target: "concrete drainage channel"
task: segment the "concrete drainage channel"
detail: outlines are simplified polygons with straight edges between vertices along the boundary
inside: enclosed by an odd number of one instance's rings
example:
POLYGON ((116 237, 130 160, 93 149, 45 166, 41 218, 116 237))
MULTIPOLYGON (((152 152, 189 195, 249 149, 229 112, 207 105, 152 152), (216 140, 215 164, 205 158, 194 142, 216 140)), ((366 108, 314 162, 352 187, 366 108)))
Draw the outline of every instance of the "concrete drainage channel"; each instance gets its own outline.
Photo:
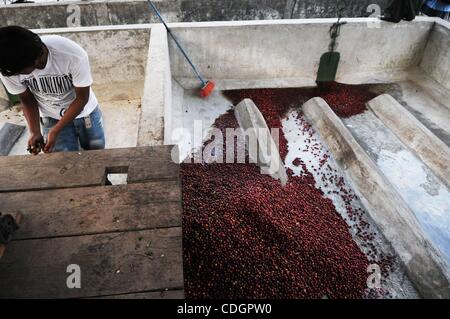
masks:
POLYGON ((147 47, 139 46, 135 77, 128 73, 131 83, 139 83, 143 89, 140 108, 131 110, 137 116, 132 130, 137 136, 134 145, 178 144, 180 161, 197 154, 212 140, 213 129, 238 128, 233 109, 243 98, 251 98, 263 115, 269 128, 281 128, 279 148, 289 178, 285 187, 249 164, 183 163, 185 284, 187 297, 253 297, 334 298, 345 297, 386 298, 449 297, 450 198, 449 189, 448 146, 442 120, 448 114, 450 91, 449 66, 449 24, 426 18, 419 18, 412 22, 393 25, 382 22, 379 28, 370 28, 372 19, 347 19, 339 49, 343 60, 338 73, 338 82, 358 85, 374 83, 370 104, 357 115, 341 118, 334 113, 332 100, 321 100, 313 89, 318 60, 327 47, 327 33, 333 19, 308 20, 172 24, 173 29, 207 78, 217 81, 218 90, 206 101, 196 97, 196 83, 189 69, 160 25, 149 25, 66 30, 75 33, 122 32, 131 47, 137 47, 136 35, 142 36, 147 47), (379 90, 383 83, 398 85, 405 93, 412 84, 423 90, 414 90, 416 97, 399 101, 387 96, 375 97, 389 91, 379 90), (298 94, 288 87, 304 88, 315 94, 298 94), (430 115, 422 101, 433 100, 430 115), (356 41, 365 43, 362 50, 355 50, 356 41), (404 175, 392 173, 405 169, 404 175))

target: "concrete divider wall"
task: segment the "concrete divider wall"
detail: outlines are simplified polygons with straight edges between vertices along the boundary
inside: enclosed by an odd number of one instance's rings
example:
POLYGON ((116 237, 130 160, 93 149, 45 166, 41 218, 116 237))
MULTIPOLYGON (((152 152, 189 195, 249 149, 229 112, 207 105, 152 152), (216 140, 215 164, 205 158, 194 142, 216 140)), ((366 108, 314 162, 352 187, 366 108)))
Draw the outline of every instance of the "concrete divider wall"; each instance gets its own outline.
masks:
POLYGON ((330 150, 334 158, 342 169, 370 216, 375 222, 384 236, 391 244, 403 263, 410 279, 414 284, 421 295, 427 298, 450 298, 449 272, 448 266, 437 251, 425 236, 414 214, 393 187, 382 174, 345 126, 322 98, 314 98, 302 105, 305 116, 319 134, 330 150))
POLYGON ((242 139, 239 143, 245 144, 251 161, 259 166, 262 174, 267 174, 280 181, 283 186, 287 186, 288 178, 283 161, 279 153, 278 146, 273 138, 271 130, 269 129, 265 120, 258 108, 251 99, 244 99, 239 104, 234 107, 234 113, 241 129, 242 139), (248 136, 248 140, 244 136, 248 136))
MULTIPOLYGON (((67 1, 55 3, 50 3, 6 5, 0 5, 0 25, 19 25, 29 28, 58 28, 72 26, 114 25, 148 23, 156 22, 155 16, 151 14, 145 0, 109 0, 107 1, 67 1)), ((168 22, 223 21, 304 18, 335 17, 335 0, 156 0, 157 5, 168 22)), ((347 0, 343 15, 349 17, 365 17, 370 15, 373 10, 378 14, 387 6, 390 0, 347 0)))
POLYGON ((442 20, 441 22, 435 24, 431 33, 420 65, 423 70, 429 75, 446 88, 450 90, 450 22, 446 22, 442 20))
MULTIPOLYGON (((250 22, 230 22, 183 24, 172 24, 173 31, 184 45, 192 58, 206 77, 211 79, 258 80, 297 79, 300 84, 313 86, 321 54, 327 51, 330 39, 328 31, 335 19, 289 20, 250 22)), ((348 23, 342 29, 338 49, 341 54, 341 62, 338 72, 338 79, 362 73, 369 75, 381 71, 391 73, 418 65, 422 58, 428 35, 433 25, 433 20, 419 19, 413 22, 396 24, 380 22, 380 28, 373 28, 370 24, 378 21, 371 19, 347 19, 348 23)), ((174 45, 170 40, 170 53, 172 64, 172 73, 175 78, 193 78, 193 73, 174 45)))
POLYGON ((413 152, 432 170, 434 174, 442 180, 446 186, 450 189, 450 148, 429 130, 415 117, 391 96, 386 93, 375 98, 367 103, 368 106, 377 117, 413 152))
POLYGON ((137 146, 146 146, 163 145, 165 139, 170 143, 170 138, 169 134, 172 130, 172 123, 168 119, 165 126, 164 118, 170 119, 172 111, 172 79, 170 71, 170 63, 169 58, 167 33, 162 25, 156 25, 152 27, 152 32, 150 40, 148 54, 143 96, 142 97, 141 111, 139 125, 137 146))

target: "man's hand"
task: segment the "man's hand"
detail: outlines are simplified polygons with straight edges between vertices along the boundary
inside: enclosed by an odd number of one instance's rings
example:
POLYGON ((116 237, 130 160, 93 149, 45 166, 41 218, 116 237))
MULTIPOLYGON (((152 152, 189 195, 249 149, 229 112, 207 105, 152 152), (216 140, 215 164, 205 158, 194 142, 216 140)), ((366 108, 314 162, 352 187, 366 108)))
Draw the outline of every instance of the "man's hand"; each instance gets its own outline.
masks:
POLYGON ((30 138, 28 142, 27 149, 31 154, 35 155, 39 154, 44 146, 44 140, 41 133, 41 129, 40 125, 39 118, 38 104, 35 98, 28 88, 25 92, 19 94, 22 104, 23 108, 22 109, 26 119, 30 133, 30 138))
POLYGON ((58 137, 59 132, 57 129, 53 128, 48 132, 47 139, 46 143, 43 150, 45 154, 46 153, 51 153, 56 143, 57 135, 58 137))
POLYGON ((34 155, 38 155, 41 152, 45 145, 43 136, 39 133, 35 133, 37 134, 31 134, 31 136, 29 140, 28 141, 28 146, 27 150, 32 154, 34 155))

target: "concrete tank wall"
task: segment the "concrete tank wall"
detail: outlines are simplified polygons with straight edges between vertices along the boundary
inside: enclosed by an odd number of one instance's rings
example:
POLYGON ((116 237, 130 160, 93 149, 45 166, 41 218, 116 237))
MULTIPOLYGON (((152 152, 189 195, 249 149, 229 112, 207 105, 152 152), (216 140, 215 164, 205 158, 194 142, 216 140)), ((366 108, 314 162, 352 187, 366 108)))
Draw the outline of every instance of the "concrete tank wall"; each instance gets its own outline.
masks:
MULTIPOLYGON (((56 28, 76 26, 114 25, 147 23, 156 22, 155 16, 150 12, 145 0, 111 0, 109 1, 68 1, 63 3, 29 4, 0 6, 0 25, 19 25, 29 28, 56 28), (76 18, 79 12, 79 19, 76 18)), ((242 20, 253 20, 303 18, 324 18, 336 16, 335 9, 335 0, 159 0, 156 4, 166 19, 170 22, 223 21, 242 20)), ((345 0, 346 5, 343 15, 347 17, 364 17, 373 14, 379 14, 388 4, 390 0, 345 0)))
POLYGON ((448 89, 450 89, 450 23, 443 21, 440 24, 436 23, 430 35, 426 49, 420 66, 425 72, 448 89))
MULTIPOLYGON (((190 55, 206 77, 217 80, 231 79, 235 80, 296 79, 295 85, 306 85, 314 83, 321 55, 327 51, 330 39, 328 31, 334 19, 309 19, 307 20, 289 20, 250 22, 232 22, 185 24, 175 24, 171 25, 175 34, 185 46, 190 55)), ((367 77, 383 72, 393 74, 418 65, 422 58, 428 35, 433 26, 433 21, 422 17, 413 22, 394 24, 365 19, 347 19, 347 24, 343 26, 339 40, 338 50, 341 54, 341 63, 338 70, 338 78, 348 80, 363 74, 367 77), (380 23, 378 28, 370 23, 380 23)), ((193 73, 171 40, 170 42, 170 52, 172 64, 172 76, 180 79, 193 77, 193 73)))
POLYGON ((134 27, 129 27, 109 29, 93 28, 79 28, 51 30, 33 30, 40 35, 55 34, 66 37, 74 41, 83 47, 87 52, 89 56, 93 76, 96 84, 104 84, 116 82, 123 82, 140 81, 144 79, 149 40, 150 38, 150 29, 143 26, 136 26, 134 27))

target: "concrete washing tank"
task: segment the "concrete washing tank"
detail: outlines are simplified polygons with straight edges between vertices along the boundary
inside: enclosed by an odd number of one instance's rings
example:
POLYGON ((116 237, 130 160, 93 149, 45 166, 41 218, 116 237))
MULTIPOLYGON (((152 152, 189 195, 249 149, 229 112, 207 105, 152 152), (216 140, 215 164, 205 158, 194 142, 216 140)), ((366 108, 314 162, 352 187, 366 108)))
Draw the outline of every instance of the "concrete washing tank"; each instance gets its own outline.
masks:
MULTIPOLYGON (((171 28, 206 78, 216 81, 217 89, 207 101, 198 97, 198 84, 187 63, 160 24, 37 30, 38 34, 58 34, 69 37, 82 45, 90 55, 95 85, 94 89, 104 111, 107 147, 117 147, 177 144, 180 150, 173 160, 182 161, 199 150, 211 138, 210 133, 218 119, 231 112, 236 104, 229 96, 232 90, 266 89, 313 88, 320 56, 327 51, 329 39, 328 31, 335 19, 289 20, 186 23, 172 23, 171 28)), ((437 174, 421 160, 415 149, 406 146, 386 124, 369 109, 357 116, 337 119, 371 167, 391 190, 394 205, 398 200, 411 215, 405 223, 421 241, 414 244, 423 248, 429 245, 437 253, 432 257, 413 254, 410 247, 402 246, 405 238, 400 224, 382 223, 373 212, 380 213, 381 206, 375 209, 367 190, 358 186, 358 180, 349 171, 349 163, 340 159, 338 150, 344 149, 344 144, 338 140, 329 139, 320 128, 321 117, 305 117, 302 110, 303 100, 299 99, 288 105, 280 121, 288 152, 284 164, 296 177, 310 171, 315 180, 315 187, 323 192, 323 197, 331 200, 337 213, 348 226, 348 231, 362 252, 368 256, 373 249, 393 257, 395 266, 383 282, 389 297, 448 297, 450 233, 450 196, 447 182, 439 176, 448 176, 448 166, 442 168, 444 175, 437 174), (358 229, 361 220, 370 226, 370 246, 361 238, 358 229), (345 186, 329 185, 321 177, 331 175, 345 182, 345 186), (429 263, 437 275, 427 277, 420 265, 429 263), (347 194, 358 195, 349 204, 342 200, 342 188, 347 194), (348 213, 349 207, 354 211, 361 211, 360 220, 348 213), (405 179, 419 176, 424 181, 412 183, 405 179), (432 240, 435 231, 439 232, 439 241, 432 240), (305 167, 294 164, 296 159, 301 159, 305 167), (328 165, 319 165, 325 157, 328 165)), ((344 84, 369 85, 373 95, 389 94, 398 102, 401 110, 412 116, 436 138, 445 149, 450 145, 450 24, 439 19, 418 17, 414 21, 393 24, 369 18, 344 19, 348 22, 342 29, 338 47, 342 59, 338 70, 337 81, 344 84)), ((12 109, 0 113, 0 122, 24 123, 20 113, 12 109)), ((26 132, 14 147, 10 155, 25 154, 26 132)), ((378 297, 368 292, 365 297, 378 297)))

